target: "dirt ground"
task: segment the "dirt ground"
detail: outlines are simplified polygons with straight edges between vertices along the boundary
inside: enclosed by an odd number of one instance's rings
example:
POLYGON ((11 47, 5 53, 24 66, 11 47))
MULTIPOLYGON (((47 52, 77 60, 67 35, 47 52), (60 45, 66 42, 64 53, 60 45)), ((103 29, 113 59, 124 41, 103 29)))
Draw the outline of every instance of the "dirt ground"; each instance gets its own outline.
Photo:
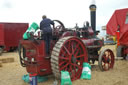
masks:
MULTIPOLYGON (((99 69, 97 64, 96 63, 93 67, 92 65, 92 79, 90 80, 82 80, 80 79, 72 82, 73 85, 128 85, 128 61, 124 60, 115 60, 115 64, 113 69, 105 72, 101 72, 99 69)), ((0 67, 0 85, 28 85, 30 84, 26 83, 22 80, 22 76, 25 74, 27 74, 26 69, 22 67, 21 66, 19 61, 19 57, 17 52, 14 52, 10 53, 4 52, 0 58, 11 57, 15 59, 15 61, 11 63, 2 63, 2 65, 4 66, 0 67)), ((48 80, 42 83, 37 84, 39 85, 53 85, 54 79, 53 75, 50 75, 48 78, 48 80)), ((104 48, 111 48, 115 53, 115 47, 116 46, 112 45, 107 46, 109 45, 102 47, 104 48)))

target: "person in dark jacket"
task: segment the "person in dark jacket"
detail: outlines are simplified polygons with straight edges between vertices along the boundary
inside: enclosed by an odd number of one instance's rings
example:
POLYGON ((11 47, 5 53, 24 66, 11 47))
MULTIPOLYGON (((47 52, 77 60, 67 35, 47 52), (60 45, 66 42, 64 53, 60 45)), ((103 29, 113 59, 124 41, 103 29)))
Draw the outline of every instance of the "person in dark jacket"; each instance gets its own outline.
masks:
POLYGON ((43 15, 42 18, 43 19, 40 23, 40 30, 44 31, 43 32, 43 38, 45 41, 46 55, 48 56, 50 53, 50 44, 52 37, 52 30, 51 26, 52 24, 54 28, 54 22, 50 19, 45 16, 47 15, 43 15))

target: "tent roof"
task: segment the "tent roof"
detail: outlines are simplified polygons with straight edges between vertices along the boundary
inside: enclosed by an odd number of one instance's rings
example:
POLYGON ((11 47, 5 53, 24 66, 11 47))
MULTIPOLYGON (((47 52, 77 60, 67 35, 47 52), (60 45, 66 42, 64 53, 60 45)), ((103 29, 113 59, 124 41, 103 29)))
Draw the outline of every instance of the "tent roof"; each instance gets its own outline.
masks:
MULTIPOLYGON (((107 29, 107 34, 112 35, 116 35, 116 31, 117 31, 119 27, 120 32, 122 33, 127 30, 123 28, 125 24, 126 17, 128 13, 128 8, 123 9, 115 10, 114 14, 112 16, 107 24, 106 28, 107 26, 106 31, 107 29)), ((125 28, 126 28, 126 27, 125 26, 125 28)))

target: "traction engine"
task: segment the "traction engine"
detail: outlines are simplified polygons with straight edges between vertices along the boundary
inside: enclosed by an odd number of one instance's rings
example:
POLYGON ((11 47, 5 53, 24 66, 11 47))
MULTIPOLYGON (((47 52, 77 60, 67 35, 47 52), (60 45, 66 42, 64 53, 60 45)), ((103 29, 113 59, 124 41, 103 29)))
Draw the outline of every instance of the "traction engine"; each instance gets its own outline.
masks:
POLYGON ((60 79, 61 73, 60 75, 60 71, 64 70, 69 72, 72 81, 80 78, 82 71, 83 66, 83 62, 88 62, 88 63, 92 62, 94 65, 95 61, 98 61, 99 66, 102 71, 106 71, 112 68, 113 68, 114 62, 114 56, 113 52, 109 49, 105 49, 99 53, 99 51, 104 44, 102 40, 96 37, 96 36, 98 33, 99 32, 95 30, 95 17, 96 5, 92 4, 91 6, 90 4, 91 16, 91 26, 88 25, 88 23, 83 27, 80 28, 76 26, 75 30, 65 28, 64 24, 60 21, 58 20, 54 20, 55 24, 55 28, 53 30, 53 38, 51 42, 50 49, 51 55, 48 57, 46 57, 45 48, 45 44, 44 40, 40 39, 40 37, 34 37, 32 32, 30 35, 29 39, 25 40, 21 40, 19 46, 19 53, 21 65, 24 67, 26 67, 27 72, 30 73, 37 73, 37 75, 42 76, 49 75, 53 73, 56 78, 60 79))

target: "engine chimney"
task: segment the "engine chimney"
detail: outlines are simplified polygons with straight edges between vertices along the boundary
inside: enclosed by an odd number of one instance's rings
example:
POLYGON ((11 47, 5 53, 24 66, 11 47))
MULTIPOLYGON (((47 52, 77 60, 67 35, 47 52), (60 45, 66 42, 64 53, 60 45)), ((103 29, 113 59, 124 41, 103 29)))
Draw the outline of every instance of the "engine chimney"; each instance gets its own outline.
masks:
POLYGON ((91 26, 93 30, 95 34, 96 31, 96 5, 95 4, 91 4, 89 7, 90 11, 91 24, 91 26))

